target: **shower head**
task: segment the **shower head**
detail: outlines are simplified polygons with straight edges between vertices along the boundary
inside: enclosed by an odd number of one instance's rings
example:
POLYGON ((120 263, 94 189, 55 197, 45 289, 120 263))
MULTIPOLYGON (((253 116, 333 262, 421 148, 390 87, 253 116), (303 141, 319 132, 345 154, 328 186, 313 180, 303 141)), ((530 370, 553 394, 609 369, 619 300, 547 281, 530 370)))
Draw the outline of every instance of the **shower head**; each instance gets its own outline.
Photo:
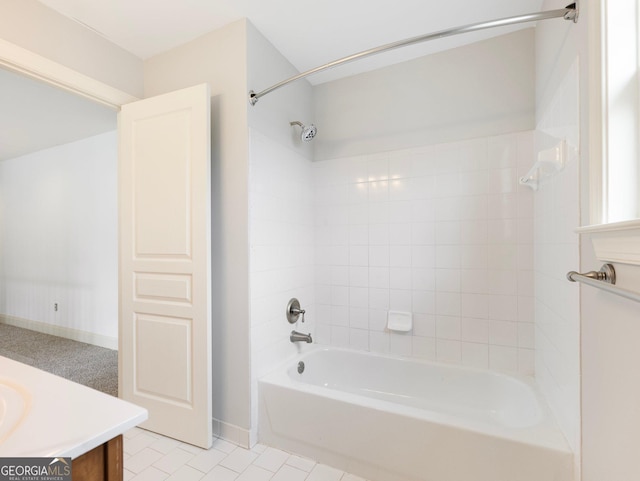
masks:
POLYGON ((312 124, 306 126, 299 121, 292 121, 289 125, 298 125, 302 128, 300 139, 306 142, 309 142, 316 136, 317 132, 317 128, 312 124))

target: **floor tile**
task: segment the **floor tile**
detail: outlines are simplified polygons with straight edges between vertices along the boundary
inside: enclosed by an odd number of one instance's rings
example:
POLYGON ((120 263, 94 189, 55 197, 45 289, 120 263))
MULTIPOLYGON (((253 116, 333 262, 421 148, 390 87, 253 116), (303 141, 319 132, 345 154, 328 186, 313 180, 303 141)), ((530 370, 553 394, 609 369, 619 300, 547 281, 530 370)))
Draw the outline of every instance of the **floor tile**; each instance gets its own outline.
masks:
POLYGON ((271 479, 271 481, 304 481, 308 474, 307 472, 301 470, 288 465, 284 465, 279 469, 271 479))
POLYGON ((251 448, 252 451, 256 453, 261 454, 267 449, 267 446, 259 443, 257 444, 251 448))
POLYGON ((239 474, 233 471, 218 465, 213 468, 208 474, 203 477, 201 481, 232 481, 236 480, 239 474))
POLYGON ((201 471, 204 473, 208 473, 210 471, 224 459, 227 455, 224 453, 215 449, 210 449, 210 450, 202 452, 190 460, 187 464, 192 467, 201 471))
POLYGON ((127 460, 126 469, 134 473, 138 474, 157 461, 162 458, 162 454, 156 451, 149 448, 144 448, 139 452, 133 455, 127 460))
POLYGON ((343 476, 344 472, 326 465, 320 464, 316 464, 316 465, 308 476, 306 481, 340 481, 341 477, 343 476))
POLYGON ((220 439, 214 439, 212 447, 216 449, 224 452, 228 454, 235 450, 237 446, 227 441, 220 439))
POLYGON ((133 476, 132 481, 162 481, 166 480, 169 475, 166 473, 157 469, 151 466, 144 470, 134 477, 133 476))
POLYGON ((189 466, 183 465, 170 476, 166 481, 200 481, 204 477, 204 473, 196 469, 189 466))
POLYGON ((149 447, 164 454, 168 453, 182 444, 178 441, 167 437, 162 437, 162 438, 155 440, 149 447))
POLYGON ((306 472, 310 472, 313 468, 315 466, 316 462, 310 459, 302 457, 293 454, 288 457, 286 464, 302 470, 306 472))
POLYGON ((258 456, 258 455, 247 450, 242 448, 238 447, 218 464, 222 465, 220 466, 226 467, 241 474, 258 456))
POLYGON ((348 473, 342 477, 341 481, 367 481, 363 478, 359 477, 352 474, 348 474, 348 473))
POLYGON ((367 481, 367 480, 306 458, 264 445, 260 443, 248 450, 223 440, 215 439, 212 449, 206 450, 140 429, 135 428, 124 434, 124 481, 367 481))
POLYGON ((267 447, 263 453, 259 455, 257 459, 253 463, 253 465, 266 469, 270 471, 275 472, 279 470, 289 457, 289 454, 285 452, 271 447, 267 447))
POLYGON ((179 447, 184 450, 188 452, 190 452, 197 455, 203 452, 208 451, 207 450, 200 447, 185 443, 179 443, 179 447))
POLYGON ((268 481, 272 478, 273 474, 272 472, 262 468, 252 465, 250 465, 237 479, 236 481, 268 481))
POLYGON ((144 432, 139 434, 132 438, 124 438, 123 443, 123 451, 128 454, 133 455, 148 447, 155 442, 159 440, 157 439, 159 438, 151 436, 144 432))
POLYGON ((179 448, 175 448, 175 449, 163 456, 163 457, 153 464, 155 467, 170 474, 172 474, 189 461, 195 457, 194 454, 190 453, 179 448))

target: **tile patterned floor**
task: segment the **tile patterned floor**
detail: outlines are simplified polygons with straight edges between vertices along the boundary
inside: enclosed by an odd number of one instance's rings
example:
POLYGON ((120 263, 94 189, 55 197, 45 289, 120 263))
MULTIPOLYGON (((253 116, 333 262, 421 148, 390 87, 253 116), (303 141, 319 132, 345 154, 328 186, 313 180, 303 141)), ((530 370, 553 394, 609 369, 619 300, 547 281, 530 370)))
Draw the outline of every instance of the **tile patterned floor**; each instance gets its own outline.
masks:
POLYGON ((252 449, 248 450, 222 440, 215 440, 212 449, 205 450, 153 433, 137 428, 124 433, 124 481, 368 481, 361 478, 299 456, 259 444, 252 449))

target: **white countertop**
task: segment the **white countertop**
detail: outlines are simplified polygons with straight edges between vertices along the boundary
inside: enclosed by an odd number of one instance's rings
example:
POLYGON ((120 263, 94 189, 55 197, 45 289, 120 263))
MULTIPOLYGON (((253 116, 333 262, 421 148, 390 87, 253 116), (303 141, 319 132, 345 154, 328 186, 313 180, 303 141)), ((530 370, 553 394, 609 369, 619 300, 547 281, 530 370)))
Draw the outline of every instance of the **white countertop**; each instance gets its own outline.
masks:
POLYGON ((0 457, 77 457, 134 427, 147 419, 148 413, 146 409, 103 393, 29 366, 0 356, 0 457))

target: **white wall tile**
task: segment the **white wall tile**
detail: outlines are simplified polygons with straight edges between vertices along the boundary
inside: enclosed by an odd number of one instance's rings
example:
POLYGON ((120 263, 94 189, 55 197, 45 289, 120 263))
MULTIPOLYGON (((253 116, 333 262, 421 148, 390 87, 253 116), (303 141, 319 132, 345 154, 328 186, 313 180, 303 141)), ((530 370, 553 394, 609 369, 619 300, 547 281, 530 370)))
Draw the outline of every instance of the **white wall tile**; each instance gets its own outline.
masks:
POLYGON ((363 329, 349 329, 349 347, 353 349, 369 351, 369 330, 366 328, 363 329))
POLYGON ((390 353, 401 356, 411 357, 412 353, 412 345, 413 339, 411 335, 407 333, 402 333, 390 332, 390 353))
POLYGON ((436 314, 440 315, 449 316, 461 316, 461 294, 457 293, 441 292, 436 292, 436 314))
POLYGON ((411 270, 412 280, 412 286, 413 290, 434 291, 436 290, 436 269, 419 269, 415 268, 411 270))
POLYGON ((408 312, 412 312, 412 291, 410 290, 390 289, 389 294, 389 309, 394 310, 408 312))
POLYGON ((494 169, 504 168, 514 166, 517 164, 519 158, 518 153, 518 139, 516 135, 510 135, 508 134, 489 138, 487 142, 488 147, 488 151, 487 155, 489 168, 494 169))
POLYGON ((507 321, 489 320, 489 344, 513 347, 518 347, 518 327, 517 322, 507 321))
POLYGON ((518 373, 518 350, 514 347, 510 347, 491 345, 489 347, 489 367, 495 370, 512 373, 518 373))
POLYGON ((367 162, 367 167, 368 181, 373 182, 383 180, 387 180, 389 177, 389 158, 388 154, 377 154, 368 157, 367 162))
POLYGON ((428 360, 435 361, 436 359, 436 341, 435 337, 424 337, 412 336, 412 354, 414 357, 428 360))
POLYGON ((389 289, 379 289, 369 288, 369 308, 374 309, 378 309, 382 310, 389 309, 389 301, 390 293, 389 289))
POLYGON ((394 268, 405 267, 409 269, 412 265, 411 247, 406 245, 402 246, 394 246, 389 246, 389 265, 394 268))
POLYGON ((476 368, 485 369, 489 368, 489 346, 486 344, 465 342, 461 342, 461 364, 465 366, 476 368))
POLYGON ((385 332, 371 331, 369 333, 369 347, 371 351, 381 353, 388 353, 390 348, 389 334, 385 332))
POLYGON ((331 305, 331 318, 330 324, 333 326, 340 326, 344 327, 348 326, 349 322, 349 308, 346 306, 341 306, 331 305))
POLYGON ((485 319, 469 318, 463 317, 461 320, 461 340, 463 341, 475 343, 481 343, 487 345, 489 341, 489 321, 485 319))
POLYGON ((388 289, 390 285, 390 267, 375 267, 373 266, 368 268, 369 276, 368 283, 370 288, 383 289, 388 289))
POLYGON ((489 295, 489 318, 499 320, 509 320, 513 321, 517 320, 518 315, 517 306, 517 297, 508 295, 489 295))
POLYGON ((436 306, 435 293, 431 291, 421 290, 412 290, 412 305, 414 312, 418 313, 429 314, 435 314, 436 310, 436 306))
POLYGON ((353 307, 349 309, 349 326, 354 329, 358 329, 369 330, 369 308, 353 308, 353 307))
POLYGON ((349 306, 359 308, 369 308, 369 297, 368 299, 369 292, 368 288, 358 287, 353 287, 349 289, 349 306))
MULTIPOLYGON (((336 205, 348 201, 347 186, 333 181, 336 171, 329 164, 326 169, 315 168, 310 161, 252 130, 250 138, 252 144, 249 175, 249 198, 250 208, 249 227, 251 324, 252 374, 252 397, 257 400, 257 378, 296 353, 296 347, 287 340, 291 328, 282 314, 287 302, 293 296, 298 297, 308 313, 305 326, 313 335, 316 342, 331 343, 332 303, 333 285, 346 287, 348 278, 348 223, 347 210, 336 211, 336 205), (317 292, 322 302, 316 305, 315 298, 317 292), (294 184, 298 189, 284 188, 294 184), (320 269, 314 273, 316 264, 320 269)), ((252 406, 253 416, 257 414, 257 403, 252 406)))
POLYGON ((353 224, 349 226, 349 244, 352 246, 365 246, 369 244, 369 233, 368 224, 353 224))
POLYGON ((349 327, 333 326, 331 328, 331 344, 337 347, 349 347, 349 327))
POLYGON ((436 336, 438 339, 461 340, 461 320, 459 317, 441 316, 436 316, 436 336))
POLYGON ((459 364, 461 363, 461 342, 459 341, 442 339, 436 339, 436 360, 440 362, 459 364))
POLYGON ((518 322, 518 347, 522 348, 531 349, 535 349, 535 327, 534 323, 528 322, 518 322))
MULTIPOLYGON (((320 162, 314 164, 316 213, 315 230, 316 292, 320 324, 333 326, 329 336, 324 331, 323 340, 356 348, 463 364, 476 367, 525 372, 532 371, 528 356, 532 348, 534 240, 533 196, 527 191, 516 189, 518 170, 532 155, 526 155, 526 147, 533 148, 532 135, 514 134, 320 162), (410 335, 389 332, 386 327, 386 316, 389 309, 413 312, 414 329, 410 335), (494 346, 516 349, 512 351, 490 350, 494 346)), ((268 248, 256 254, 264 265, 278 265, 268 248)), ((269 279, 264 279, 263 289, 270 289, 269 279)))
POLYGON ((389 226, 389 244, 393 246, 394 245, 411 245, 412 239, 412 232, 411 230, 412 224, 409 222, 405 223, 395 223, 389 226))
POLYGON ((460 292, 460 283, 461 285, 460 276, 460 269, 435 269, 436 277, 436 290, 440 292, 460 292))
POLYGON ((387 321, 387 309, 369 309, 369 329, 372 331, 383 331, 386 329, 387 321))
MULTIPOLYGON (((530 297, 519 298, 519 318, 529 321, 535 317, 535 333, 523 332, 523 343, 529 346, 535 336, 535 362, 531 362, 530 356, 531 350, 519 349, 521 371, 531 369, 531 364, 535 364, 537 381, 573 450, 580 450, 580 404, 579 389, 574 388, 580 384, 580 353, 578 347, 580 340, 580 305, 576 290, 564 277, 567 271, 576 268, 571 266, 579 265, 579 244, 574 230, 580 223, 578 202, 580 198, 579 189, 580 184, 578 172, 579 159, 573 158, 562 172, 545 182, 531 197, 518 197, 518 215, 534 217, 533 241, 534 245, 534 290, 529 296, 535 295, 535 304, 530 297)), ((526 153, 526 143, 530 142, 535 151, 542 146, 542 140, 547 137, 578 139, 580 130, 580 116, 576 104, 571 100, 579 90, 577 62, 574 62, 553 92, 547 107, 538 113, 538 131, 528 139, 524 136, 520 140, 526 153)), ((521 277, 518 281, 525 285, 531 284, 530 278, 521 277)))
POLYGON ((466 317, 484 319, 489 318, 489 296, 485 294, 462 293, 461 298, 461 316, 466 317))
POLYGON ((401 289, 412 290, 412 272, 410 267, 392 267, 389 271, 389 285, 391 289, 401 289))
POLYGON ((369 265, 375 267, 386 266, 390 266, 390 253, 389 246, 381 246, 371 245, 369 248, 368 258, 369 260, 369 265))
POLYGON ((435 256, 436 256, 435 265, 436 268, 447 269, 459 269, 461 265, 461 249, 459 246, 443 245, 436 245, 435 256))
POLYGON ((413 169, 413 160, 412 156, 409 152, 406 151, 402 152, 390 153, 389 166, 389 179, 403 179, 412 177, 413 169))

